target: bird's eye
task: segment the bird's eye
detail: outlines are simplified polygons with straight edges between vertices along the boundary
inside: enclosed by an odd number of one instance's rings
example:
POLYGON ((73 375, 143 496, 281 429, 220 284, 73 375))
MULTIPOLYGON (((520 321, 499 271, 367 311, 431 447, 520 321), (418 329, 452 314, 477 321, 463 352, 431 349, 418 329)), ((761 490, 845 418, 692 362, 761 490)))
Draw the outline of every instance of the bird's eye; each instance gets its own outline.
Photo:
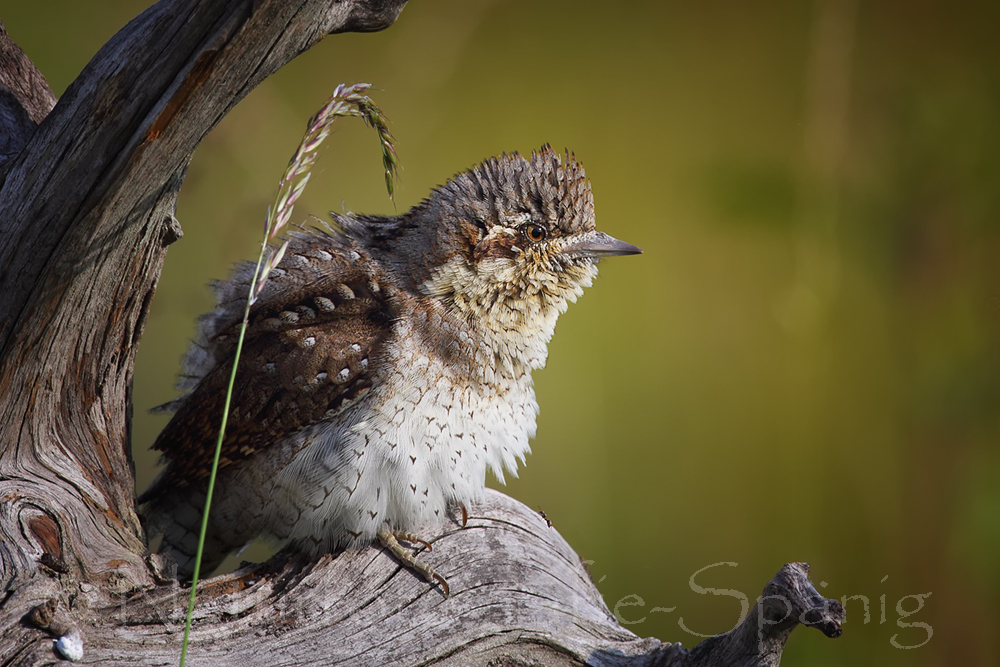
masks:
POLYGON ((546 229, 541 225, 533 223, 529 223, 521 227, 523 235, 531 242, 536 243, 543 241, 546 237, 546 229))

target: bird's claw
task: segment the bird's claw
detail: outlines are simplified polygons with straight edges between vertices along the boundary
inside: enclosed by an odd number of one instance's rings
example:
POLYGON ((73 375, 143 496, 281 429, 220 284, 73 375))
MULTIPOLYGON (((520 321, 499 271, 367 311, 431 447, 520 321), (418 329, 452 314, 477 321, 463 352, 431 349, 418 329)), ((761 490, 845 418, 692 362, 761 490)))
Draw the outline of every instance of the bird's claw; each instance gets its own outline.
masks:
POLYGON ((420 539, 411 533, 384 529, 378 532, 378 538, 381 545, 392 553, 402 565, 418 573, 431 584, 436 583, 440 585, 446 598, 450 596, 450 588, 445 578, 435 572, 431 566, 415 557, 412 552, 402 545, 399 540, 422 545, 431 551, 431 545, 425 541, 420 539))

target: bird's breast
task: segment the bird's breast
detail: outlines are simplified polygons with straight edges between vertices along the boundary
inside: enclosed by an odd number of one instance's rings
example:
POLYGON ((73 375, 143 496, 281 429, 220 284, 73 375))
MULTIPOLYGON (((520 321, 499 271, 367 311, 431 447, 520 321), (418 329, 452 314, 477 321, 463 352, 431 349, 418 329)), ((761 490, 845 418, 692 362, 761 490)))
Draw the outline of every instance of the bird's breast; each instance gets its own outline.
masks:
POLYGON ((518 462, 529 452, 529 440, 535 433, 537 408, 530 375, 493 374, 491 383, 472 379, 454 365, 434 355, 404 328, 367 395, 347 413, 315 430, 309 443, 276 480, 276 502, 297 505, 298 517, 288 537, 311 536, 326 532, 329 548, 372 539, 384 523, 398 530, 416 530, 421 524, 444 519, 448 505, 468 504, 482 496, 488 467, 502 482, 506 471, 516 475, 518 462))

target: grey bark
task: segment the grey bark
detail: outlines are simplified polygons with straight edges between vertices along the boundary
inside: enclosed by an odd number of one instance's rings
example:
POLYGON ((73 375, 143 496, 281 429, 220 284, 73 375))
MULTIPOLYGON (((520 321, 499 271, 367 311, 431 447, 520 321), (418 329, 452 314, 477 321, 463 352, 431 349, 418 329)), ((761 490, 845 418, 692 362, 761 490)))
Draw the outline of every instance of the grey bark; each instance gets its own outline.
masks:
MULTIPOLYGON (((261 80, 329 33, 380 30, 394 22, 406 0, 162 0, 133 21, 106 44, 57 103, 44 79, 0 27, 0 534, 0 665, 34 665, 57 661, 52 638, 79 633, 86 663, 168 664, 178 659, 187 591, 162 576, 160 559, 149 555, 135 511, 130 434, 130 394, 134 357, 167 247, 182 234, 172 212, 190 155, 207 132, 261 80)), ((448 599, 374 548, 308 562, 284 553, 267 564, 202 582, 192 638, 191 664, 452 664, 775 665, 791 628, 804 621, 836 637, 844 614, 837 603, 818 596, 801 564, 787 565, 768 586, 760 603, 736 631, 705 641, 692 651, 636 636, 621 627, 607 609, 575 553, 539 516, 502 494, 490 492, 465 529, 454 527, 434 539, 433 564, 448 577, 454 594, 448 599)))

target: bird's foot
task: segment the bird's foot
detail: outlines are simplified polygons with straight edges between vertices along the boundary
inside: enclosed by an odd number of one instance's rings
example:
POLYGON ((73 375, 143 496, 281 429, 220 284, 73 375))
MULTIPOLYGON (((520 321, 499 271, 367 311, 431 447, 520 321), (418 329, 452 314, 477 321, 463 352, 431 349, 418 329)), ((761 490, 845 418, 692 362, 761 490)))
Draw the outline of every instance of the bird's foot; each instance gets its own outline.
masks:
POLYGON ((429 543, 421 539, 416 535, 412 533, 403 531, 392 531, 391 534, 396 540, 400 540, 414 544, 419 544, 424 547, 429 551, 433 551, 432 545, 429 543))
POLYGON ((462 520, 462 526, 464 529, 467 525, 468 519, 468 512, 466 507, 464 504, 460 504, 459 506, 461 510, 462 520))
POLYGON ((450 595, 449 586, 445 578, 435 572, 431 566, 415 557, 412 552, 402 545, 399 540, 422 545, 431 551, 431 545, 414 534, 402 531, 392 531, 384 528, 379 531, 377 536, 381 545, 392 553, 403 565, 420 574, 431 584, 437 583, 441 586, 446 598, 450 595))

